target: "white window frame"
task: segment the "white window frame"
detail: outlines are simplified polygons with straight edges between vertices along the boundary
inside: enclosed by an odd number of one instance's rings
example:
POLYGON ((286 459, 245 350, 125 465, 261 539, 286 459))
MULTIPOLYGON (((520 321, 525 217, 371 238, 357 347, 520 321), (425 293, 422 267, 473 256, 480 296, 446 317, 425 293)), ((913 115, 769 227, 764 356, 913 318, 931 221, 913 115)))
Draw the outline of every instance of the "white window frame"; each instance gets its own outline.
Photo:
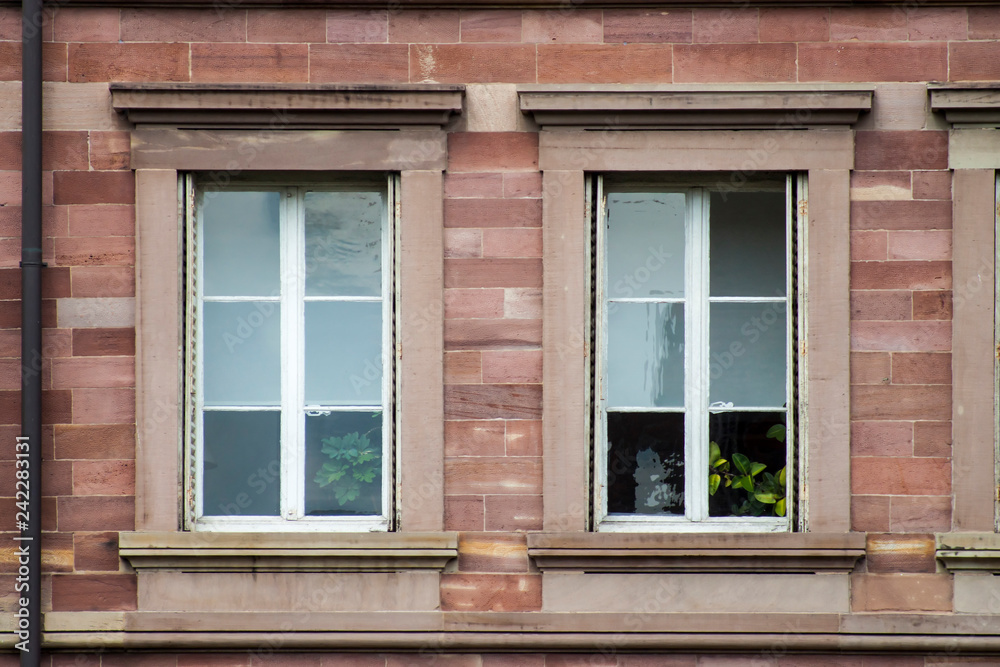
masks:
MULTIPOLYGON (((397 246, 400 184, 398 174, 384 176, 385 208, 382 229, 382 294, 378 297, 318 297, 305 295, 305 192, 357 190, 358 181, 349 177, 332 180, 258 180, 238 182, 221 187, 199 181, 195 174, 187 174, 184 183, 187 237, 186 252, 188 270, 186 280, 188 299, 186 373, 188 380, 186 420, 187 442, 185 464, 187 525, 194 530, 224 531, 363 532, 392 530, 394 514, 393 502, 397 481, 394 473, 395 443, 399 414, 397 375, 398 354, 392 340, 399 301, 395 296, 398 280, 397 246), (280 511, 278 516, 204 515, 202 466, 204 447, 202 428, 204 367, 196 357, 204 347, 202 337, 203 283, 197 279, 203 262, 202 229, 204 222, 196 212, 197 189, 204 191, 280 191, 280 296, 274 297, 210 297, 208 301, 271 301, 281 306, 281 352, 280 511), (382 405, 304 406, 305 337, 304 314, 306 302, 359 301, 382 302, 382 405), (365 516, 305 516, 305 418, 309 412, 344 412, 382 410, 382 514, 365 516)), ((237 409, 241 407, 213 406, 208 410, 237 409)), ((365 179, 363 188, 375 183, 371 177, 365 179)))
MULTIPOLYGON (((698 185, 691 185, 691 179, 666 175, 652 187, 686 194, 685 296, 677 298, 641 297, 610 297, 607 285, 606 219, 607 201, 603 175, 594 175, 596 189, 588 186, 587 193, 596 192, 597 207, 593 218, 596 238, 595 315, 595 341, 594 416, 594 475, 593 514, 597 531, 628 532, 639 530, 662 530, 686 532, 788 532, 798 524, 796 513, 797 417, 791 398, 806 389, 793 370, 798 343, 795 323, 791 315, 792 300, 797 298, 800 317, 804 317, 803 291, 795 289, 793 270, 803 262, 806 247, 807 209, 800 203, 809 200, 806 174, 785 175, 786 211, 786 295, 783 299, 772 297, 711 297, 708 292, 709 246, 709 209, 707 202, 713 181, 703 177, 698 185), (719 302, 784 304, 786 314, 786 442, 786 517, 710 517, 708 489, 708 414, 727 410, 710 407, 709 304, 719 302), (608 514, 607 462, 609 448, 607 434, 607 358, 608 302, 685 303, 685 404, 683 408, 629 408, 622 405, 618 411, 667 412, 702 415, 700 419, 685 418, 685 471, 697 474, 685 474, 684 504, 685 515, 608 514)), ((781 411, 772 407, 747 407, 737 411, 781 411)), ((639 178, 635 187, 644 187, 647 179, 639 178)), ((615 190, 632 189, 633 185, 616 186, 615 190)))

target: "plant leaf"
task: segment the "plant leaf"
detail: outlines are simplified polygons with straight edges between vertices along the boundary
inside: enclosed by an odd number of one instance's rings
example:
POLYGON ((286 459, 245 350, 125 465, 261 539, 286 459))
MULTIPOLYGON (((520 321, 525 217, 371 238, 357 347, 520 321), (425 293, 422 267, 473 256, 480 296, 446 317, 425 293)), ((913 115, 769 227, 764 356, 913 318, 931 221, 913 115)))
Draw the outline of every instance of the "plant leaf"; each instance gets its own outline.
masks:
POLYGON ((732 454, 732 460, 740 474, 746 475, 750 473, 751 466, 750 465, 750 460, 744 455, 738 452, 732 454))
POLYGON ((709 461, 718 461, 722 459, 721 455, 721 451, 719 446, 715 441, 710 441, 709 446, 709 461))
POLYGON ((721 476, 717 474, 713 474, 709 476, 709 493, 714 496, 718 489, 720 485, 721 481, 721 476))
POLYGON ((753 495, 758 501, 767 504, 774 504, 778 501, 778 497, 772 493, 766 493, 758 492, 753 495))
POLYGON ((778 440, 780 442, 784 442, 786 437, 786 426, 783 424, 775 424, 769 428, 766 434, 766 437, 778 440))
POLYGON ((783 497, 782 499, 776 502, 774 507, 774 511, 775 515, 784 517, 786 513, 786 501, 783 497))
POLYGON ((780 485, 783 489, 786 487, 786 467, 782 467, 778 472, 777 476, 777 480, 780 485))
POLYGON ((766 469, 766 465, 758 462, 752 463, 750 475, 754 476, 766 469))

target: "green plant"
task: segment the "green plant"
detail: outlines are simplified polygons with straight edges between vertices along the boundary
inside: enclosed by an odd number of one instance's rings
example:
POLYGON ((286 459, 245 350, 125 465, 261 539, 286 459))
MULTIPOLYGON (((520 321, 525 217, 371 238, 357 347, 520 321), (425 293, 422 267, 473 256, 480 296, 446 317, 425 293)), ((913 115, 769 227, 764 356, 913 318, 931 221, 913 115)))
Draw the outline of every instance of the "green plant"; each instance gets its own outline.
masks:
MULTIPOLYGON (((773 514, 777 516, 786 516, 786 468, 782 467, 775 475, 765 471, 767 466, 763 463, 753 462, 744 454, 737 452, 732 453, 732 465, 736 471, 731 470, 730 462, 722 457, 719 445, 712 440, 709 444, 709 493, 714 496, 721 486, 738 488, 746 492, 747 498, 739 505, 733 504, 731 509, 735 516, 759 516, 765 513, 770 505, 773 514)), ((776 424, 769 429, 766 436, 784 443, 786 435, 785 424, 776 424)))
POLYGON ((341 436, 335 436, 322 439, 322 451, 331 460, 324 462, 313 480, 322 488, 335 483, 335 498, 341 506, 358 498, 363 491, 374 485, 381 472, 381 455, 376 447, 372 445, 367 433, 352 432, 341 436))

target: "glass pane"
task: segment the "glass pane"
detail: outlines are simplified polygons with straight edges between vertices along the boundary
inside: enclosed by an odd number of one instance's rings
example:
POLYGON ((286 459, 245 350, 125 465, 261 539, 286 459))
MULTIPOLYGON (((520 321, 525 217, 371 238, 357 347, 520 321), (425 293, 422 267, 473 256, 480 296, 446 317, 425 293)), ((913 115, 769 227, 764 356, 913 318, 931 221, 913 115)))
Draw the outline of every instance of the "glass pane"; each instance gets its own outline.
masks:
POLYGON ((710 400, 713 404, 721 402, 724 407, 782 407, 786 401, 786 303, 713 303, 710 307, 710 371, 711 377, 710 400))
POLYGON ((278 296, 280 292, 279 281, 280 266, 279 227, 280 192, 267 192, 207 191, 200 194, 199 215, 203 222, 201 243, 203 247, 204 263, 202 269, 204 294, 208 296, 278 296))
POLYGON ((382 403, 382 302, 306 302, 305 307, 305 400, 308 405, 378 405, 382 403))
POLYGON ((616 407, 684 407, 684 304, 626 303, 610 303, 608 315, 608 405, 616 407))
POLYGON ((306 471, 305 514, 310 515, 380 515, 382 511, 382 412, 335 412, 306 417, 306 471))
POLYGON ((684 514, 684 413, 621 413, 609 412, 607 416, 608 432, 608 476, 607 485, 609 514, 684 514))
POLYGON ((607 197, 608 216, 607 245, 607 298, 660 296, 669 297, 680 297, 684 295, 685 255, 685 227, 686 199, 684 193, 609 193, 607 197))
POLYGON ((786 198, 785 192, 712 192, 710 202, 710 296, 784 296, 786 292, 786 198))
MULTIPOLYGON (((718 456, 727 462, 718 466, 713 466, 714 461, 710 461, 710 491, 712 484, 712 474, 719 476, 719 484, 716 493, 709 496, 709 516, 783 516, 787 508, 783 502, 786 485, 780 482, 782 472, 786 464, 785 425, 785 412, 754 413, 724 412, 709 415, 710 453, 714 452, 713 443, 718 447, 718 456), (748 472, 751 479, 745 480, 748 472)), ((792 477, 786 474, 786 482, 792 477)))
POLYGON ((281 399, 280 342, 280 305, 275 302, 205 302, 203 313, 203 352, 201 362, 204 368, 204 405, 248 406, 253 405, 278 405, 281 399))
POLYGON ((382 228, 385 213, 384 195, 379 192, 334 192, 312 191, 305 194, 306 236, 306 295, 311 296, 381 296, 382 228))
POLYGON ((278 516, 280 511, 280 413, 276 411, 243 412, 223 411, 204 411, 203 416, 204 446, 203 475, 203 514, 207 516, 278 516))

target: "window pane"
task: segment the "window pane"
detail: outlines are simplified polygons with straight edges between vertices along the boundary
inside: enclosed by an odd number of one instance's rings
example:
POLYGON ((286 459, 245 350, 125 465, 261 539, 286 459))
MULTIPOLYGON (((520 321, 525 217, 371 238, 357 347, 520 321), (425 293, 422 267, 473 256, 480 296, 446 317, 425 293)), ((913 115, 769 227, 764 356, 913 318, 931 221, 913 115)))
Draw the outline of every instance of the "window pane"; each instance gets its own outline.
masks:
POLYGON ((201 362, 204 368, 204 404, 238 406, 261 405, 278 405, 281 399, 280 340, 280 305, 274 302, 205 302, 203 312, 203 352, 201 362))
POLYGON ((729 465, 713 470, 711 460, 708 475, 717 474, 721 477, 716 494, 709 496, 709 516, 776 516, 775 507, 783 515, 782 506, 777 503, 784 495, 784 486, 777 483, 777 477, 786 463, 785 426, 785 412, 754 413, 726 412, 709 415, 710 438, 719 448, 720 455, 729 465), (740 456, 744 457, 743 466, 748 462, 752 473, 756 464, 764 464, 764 469, 751 476, 752 493, 737 484, 744 474, 736 463, 740 456), (731 484, 727 489, 725 485, 727 478, 731 484))
POLYGON ((684 296, 685 254, 685 225, 686 199, 684 193, 609 193, 607 197, 608 218, 607 243, 607 298, 660 296, 669 297, 680 297, 684 296))
POLYGON ((679 413, 623 413, 609 412, 607 416, 608 434, 608 473, 607 488, 609 513, 642 514, 684 514, 684 415, 679 413))
POLYGON ((710 202, 710 292, 712 296, 784 296, 786 292, 786 196, 784 192, 712 192, 710 202))
POLYGON ((306 417, 306 447, 305 514, 310 515, 380 515, 382 511, 382 412, 336 412, 306 417))
POLYGON ((782 303, 713 303, 710 307, 710 402, 721 402, 730 407, 782 407, 786 401, 786 304, 782 303))
POLYGON ((684 304, 624 303, 610 303, 608 309, 608 404, 617 407, 684 407, 684 304))
POLYGON ((206 296, 277 296, 279 292, 280 257, 279 252, 279 218, 280 196, 279 192, 229 192, 210 191, 202 193, 199 204, 199 214, 203 222, 201 242, 204 248, 203 291, 206 296))
POLYGON ((239 412, 229 411, 205 411, 203 415, 204 440, 203 477, 203 515, 208 516, 242 515, 247 516, 277 516, 280 512, 280 413, 276 411, 239 412))
POLYGON ((382 403, 382 302, 306 302, 305 307, 305 400, 308 405, 369 405, 382 403))
POLYGON ((377 192, 332 192, 312 191, 305 194, 306 236, 306 295, 311 296, 381 296, 382 227, 385 210, 384 194, 377 192))

